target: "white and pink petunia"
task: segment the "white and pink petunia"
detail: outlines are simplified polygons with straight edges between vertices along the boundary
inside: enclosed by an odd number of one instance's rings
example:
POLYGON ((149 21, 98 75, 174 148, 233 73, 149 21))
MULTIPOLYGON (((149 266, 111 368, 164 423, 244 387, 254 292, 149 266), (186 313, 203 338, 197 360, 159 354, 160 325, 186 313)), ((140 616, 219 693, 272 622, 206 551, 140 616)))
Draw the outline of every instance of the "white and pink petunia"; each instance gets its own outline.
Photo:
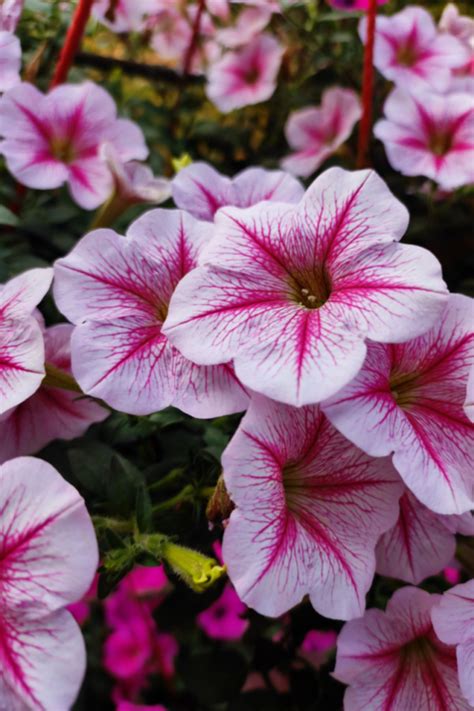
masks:
POLYGON ((180 170, 172 181, 172 193, 174 201, 178 207, 185 210, 198 219, 212 222, 218 209, 226 206, 249 207, 263 201, 296 203, 303 197, 304 189, 300 182, 288 173, 276 170, 272 171, 254 167, 245 169, 232 178, 222 175, 211 166, 202 162, 196 162, 180 170))
POLYGON ((415 95, 396 88, 389 96, 384 105, 385 118, 377 122, 374 128, 374 133, 384 144, 390 164, 405 175, 412 176, 422 175, 434 179, 444 190, 451 190, 474 182, 474 104, 469 93, 452 93, 441 95, 433 92, 419 91, 415 95))
POLYGON ((4 30, 11 33, 15 32, 20 17, 23 10, 24 0, 0 0, 0 31, 4 30))
POLYGON ((470 705, 474 707, 474 579, 466 583, 457 586, 447 591, 442 597, 438 604, 434 606, 431 613, 432 621, 436 634, 445 644, 456 645, 456 654, 458 666, 459 679, 462 692, 470 705))
POLYGON ((0 708, 9 710, 32 709, 36 710, 67 709, 71 707, 79 690, 86 667, 85 648, 79 628, 70 613, 62 608, 81 598, 88 588, 94 576, 98 562, 98 551, 93 527, 83 501, 76 490, 48 463, 31 457, 20 457, 0 466, 0 633, 0 708))
POLYGON ((288 144, 295 152, 284 158, 281 163, 282 167, 292 173, 306 178, 310 175, 349 138, 355 124, 361 116, 361 108, 359 98, 353 90, 333 87, 323 92, 321 106, 307 107, 296 111, 290 114, 285 127, 285 132, 288 144))
POLYGON ((396 522, 398 511, 398 500, 402 491, 401 483, 389 459, 374 459, 367 456, 340 435, 315 405, 296 409, 256 395, 239 428, 224 452, 222 460, 226 487, 235 507, 224 533, 223 556, 231 580, 241 600, 264 615, 277 616, 292 608, 308 594, 315 609, 324 616, 340 619, 359 617, 365 609, 365 595, 372 582, 375 569, 375 546, 380 535, 396 522))
POLYGON ((0 93, 8 90, 20 83, 21 47, 18 38, 9 32, 0 30, 0 93))
POLYGON ((208 365, 234 360, 237 377, 248 387, 276 400, 297 406, 319 402, 334 394, 357 374, 363 364, 367 349, 365 341, 402 342, 426 331, 439 317, 448 296, 437 260, 423 248, 397 244, 407 227, 408 213, 373 171, 349 172, 333 167, 317 178, 298 205, 265 202, 246 209, 222 208, 216 215, 214 236, 201 257, 199 267, 183 278, 172 297, 164 330, 171 341, 185 356, 197 363, 208 365))
POLYGON ((154 11, 157 4, 156 0, 116 0, 112 2, 109 0, 95 0, 92 6, 93 15, 110 30, 117 33, 121 33, 139 31, 143 28, 146 15, 154 11))
POLYGON ((207 74, 208 82, 206 91, 209 98, 222 112, 227 113, 235 109, 265 101, 271 97, 275 90, 277 77, 280 67, 284 51, 283 46, 270 34, 261 34, 255 38, 244 47, 236 51, 228 51, 219 59, 211 64, 207 74))
POLYGON ((245 7, 239 14, 234 24, 217 30, 216 35, 216 41, 224 47, 233 49, 245 45, 266 28, 272 16, 272 9, 265 6, 245 7))
POLYGON ((400 499, 400 513, 395 526, 381 536, 376 550, 377 562, 377 572, 382 575, 396 578, 415 585, 430 576, 439 574, 453 559, 456 546, 455 533, 472 536, 474 532, 474 520, 469 512, 462 515, 445 516, 435 513, 424 506, 407 490, 400 499))
MULTIPOLYGON (((54 439, 71 439, 81 436, 92 423, 104 420, 108 414, 107 410, 78 393, 42 384, 33 395, 0 416, 0 463, 18 456, 36 453, 54 439)), ((59 324, 44 331, 45 355, 45 362, 65 373, 70 373, 70 339, 73 327, 68 324, 59 324)))
POLYGON ((131 120, 117 119, 114 101, 106 91, 91 82, 80 84, 59 86, 45 96, 32 85, 25 83, 18 85, 5 94, 0 103, 0 136, 4 139, 0 144, 0 152, 5 157, 8 169, 20 183, 35 189, 53 189, 67 183, 73 199, 83 208, 92 209, 104 202, 112 191, 113 178, 101 152, 101 146, 105 143, 112 143, 121 161, 146 159, 148 153, 141 130, 131 120))
MULTIPOLYGON (((439 33, 432 16, 426 9, 418 6, 410 6, 392 16, 377 16, 374 54, 374 64, 385 77, 399 86, 415 92, 428 86, 441 91, 447 89, 451 79, 451 70, 462 67, 469 61, 469 52, 461 41, 448 33, 439 33)), ((367 32, 367 20, 363 17, 359 29, 361 38, 365 43, 367 32)))
POLYGON ((42 330, 34 314, 35 308, 45 295, 51 284, 53 273, 52 269, 32 269, 12 279, 4 285, 0 285, 0 415, 30 397, 38 388, 45 374, 44 365, 44 346, 42 330))
POLYGON ((181 355, 169 342, 162 329, 171 296, 179 280, 196 266, 199 253, 212 234, 210 226, 181 211, 156 209, 145 214, 131 225, 125 238, 109 229, 93 231, 85 236, 66 257, 57 261, 55 269, 55 296, 59 309, 77 326, 72 337, 72 371, 84 392, 102 399, 116 409, 133 414, 149 414, 172 404, 195 417, 212 417, 244 410, 247 403, 247 393, 236 377, 230 363, 212 367, 196 366, 181 355))
POLYGON ((448 3, 444 9, 439 22, 439 29, 456 37, 460 40, 470 49, 474 49, 474 19, 466 15, 461 15, 457 6, 453 3, 448 3))
POLYGON ((166 201, 171 195, 171 182, 163 177, 155 177, 151 169, 146 165, 136 161, 122 162, 117 152, 112 144, 106 142, 102 147, 102 154, 112 174, 115 187, 115 197, 123 206, 143 203, 160 204, 166 201))
POLYGON ((370 343, 367 358, 359 374, 343 389, 322 406, 331 421, 345 436, 372 456, 385 456, 393 452, 393 462, 407 486, 423 504, 435 512, 446 514, 460 514, 474 508, 474 480, 472 464, 474 452, 474 430, 464 411, 468 375, 474 358, 474 301, 464 295, 451 295, 437 324, 424 335, 403 344, 391 345, 370 343))
POLYGON ((344 697, 344 708, 348 711, 377 711, 381 710, 406 711, 411 708, 420 711, 469 711, 469 706, 463 698, 459 685, 454 647, 446 645, 437 638, 431 622, 431 613, 440 597, 413 587, 405 587, 396 591, 389 601, 385 612, 377 609, 369 609, 362 618, 346 623, 338 637, 336 665, 334 673, 335 678, 349 685, 344 697))

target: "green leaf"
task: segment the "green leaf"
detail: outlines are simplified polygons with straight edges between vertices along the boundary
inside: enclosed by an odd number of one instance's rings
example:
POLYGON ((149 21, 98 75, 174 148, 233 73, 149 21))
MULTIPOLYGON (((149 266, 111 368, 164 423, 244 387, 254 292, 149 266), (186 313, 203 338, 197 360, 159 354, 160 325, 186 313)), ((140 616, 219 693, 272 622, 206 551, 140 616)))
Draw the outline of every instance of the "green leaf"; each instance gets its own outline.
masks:
POLYGON ((0 204, 0 225, 16 226, 19 221, 17 216, 10 210, 4 206, 0 204))
POLYGON ((152 529, 152 518, 153 520, 152 504, 149 492, 144 485, 138 487, 136 498, 136 506, 135 515, 137 524, 139 531, 143 533, 150 532, 152 529))

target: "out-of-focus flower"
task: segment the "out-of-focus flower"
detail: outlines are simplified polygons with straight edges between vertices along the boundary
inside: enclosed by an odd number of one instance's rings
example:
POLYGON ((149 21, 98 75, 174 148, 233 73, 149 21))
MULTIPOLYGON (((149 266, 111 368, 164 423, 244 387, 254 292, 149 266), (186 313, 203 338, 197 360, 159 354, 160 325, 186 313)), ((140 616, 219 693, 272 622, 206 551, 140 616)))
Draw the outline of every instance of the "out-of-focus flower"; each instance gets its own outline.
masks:
POLYGON ((298 651, 298 655, 307 661, 317 669, 325 662, 332 651, 335 650, 337 641, 337 633, 333 630, 321 630, 313 629, 307 633, 298 651))
POLYGON ((324 616, 340 619, 350 619, 361 615, 365 607, 365 595, 372 582, 375 570, 375 545, 380 535, 397 521, 397 503, 402 490, 399 478, 388 459, 372 459, 344 439, 315 406, 292 408, 256 395, 222 458, 226 486, 235 506, 224 534, 223 553, 229 576, 239 596, 247 605, 268 616, 278 616, 290 609, 308 595, 314 608, 324 616))
POLYGON ((0 414, 2 415, 28 398, 38 389, 45 374, 44 365, 44 344, 42 330, 34 313, 35 308, 45 295, 51 284, 53 273, 51 269, 32 269, 12 279, 4 285, 0 285, 0 414))
POLYGON ((149 612, 153 612, 164 598, 169 582, 164 570, 163 566, 143 567, 138 565, 121 581, 117 589, 107 597, 104 603, 106 620, 108 625, 113 628, 126 624, 128 620, 145 615, 149 612))
POLYGON ((182 211, 158 209, 145 214, 131 225, 125 238, 110 230, 97 230, 89 233, 78 243, 69 255, 56 263, 55 297, 59 308, 76 326, 72 339, 72 371, 83 391, 102 399, 116 409, 133 414, 149 414, 172 404, 195 417, 213 417, 245 409, 248 397, 229 364, 209 368, 197 366, 184 358, 169 342, 162 329, 171 295, 182 277, 196 266, 198 255, 212 235, 208 223, 201 223, 182 211))
POLYGON ((456 645, 456 653, 461 690, 471 707, 474 706, 474 579, 464 584, 458 585, 445 593, 437 605, 432 608, 431 615, 434 628, 437 635, 445 644, 456 645))
POLYGON ((355 444, 372 456, 385 456, 393 453, 393 462, 407 486, 424 505, 436 512, 444 514, 459 514, 474 508, 472 461, 474 430, 463 409, 468 375, 474 357, 473 300, 463 295, 451 295, 436 325, 424 335, 402 344, 390 345, 370 343, 367 358, 360 372, 349 384, 322 406, 333 425, 355 444))
POLYGON ((135 31, 139 31, 143 28, 146 15, 154 11, 156 7, 156 0, 95 0, 92 7, 93 15, 104 25, 114 32, 121 33, 135 31))
POLYGON ((385 118, 377 122, 374 128, 374 135, 383 142, 391 165, 405 175, 414 176, 423 175, 436 181, 442 189, 450 190, 474 182, 474 105, 471 94, 465 93, 458 93, 442 95, 424 91, 411 94, 396 88, 389 96, 384 106, 385 118))
POLYGON ((128 701, 122 700, 117 704, 116 711, 168 711, 163 705, 146 705, 136 704, 128 701))
POLYGON ((389 601, 385 612, 377 609, 369 609, 362 618, 346 623, 338 637, 336 667, 334 673, 335 678, 349 685, 344 697, 344 708, 353 711, 388 708, 404 710, 409 709, 428 711, 435 708, 468 711, 469 707, 462 697, 457 677, 454 647, 448 646, 437 638, 431 622, 431 612, 440 597, 412 587, 405 587, 396 591, 389 601))
MULTIPOLYGON (((0 463, 17 456, 36 453, 54 439, 71 439, 81 436, 92 423, 104 420, 108 416, 109 412, 79 393, 55 387, 51 387, 43 383, 32 396, 0 416, 0 463)), ((45 362, 54 366, 64 373, 70 373, 70 339, 73 327, 66 324, 50 327, 44 332, 45 362)))
POLYGON ((230 7, 229 0, 206 0, 206 9, 213 15, 217 17, 223 21, 227 21, 230 16, 230 7))
POLYGON ((200 220, 213 221, 215 214, 219 208, 226 206, 249 207, 265 200, 279 202, 296 203, 303 197, 304 189, 300 182, 290 175, 282 171, 271 171, 260 168, 247 168, 232 178, 222 175, 209 165, 198 161, 180 170, 172 182, 172 194, 176 205, 200 220))
POLYGON ((79 85, 62 85, 45 95, 28 83, 19 84, 4 95, 0 104, 0 134, 4 139, 0 144, 0 152, 5 156, 8 168, 19 182, 29 187, 39 189, 52 189, 68 183, 72 197, 83 208, 92 209, 101 204, 110 195, 113 184, 112 174, 101 154, 101 145, 106 142, 113 145, 121 161, 146 159, 148 153, 141 130, 131 120, 117 119, 114 101, 102 88, 90 82, 79 85))
POLYGON ((451 585, 455 585, 460 582, 461 574, 459 569, 453 566, 449 566, 443 569, 443 575, 446 581, 451 585))
POLYGON ((474 49, 474 19, 468 16, 460 15, 458 7, 453 3, 448 3, 444 9, 439 22, 439 29, 456 37, 464 43, 470 50, 474 49))
MULTIPOLYGON (((367 10, 369 6, 369 0, 326 0, 327 3, 332 7, 338 10, 352 11, 367 10)), ((377 5, 381 5, 385 4, 390 0, 377 0, 377 5)))
POLYGON ((284 49, 274 37, 268 34, 262 34, 254 39, 243 48, 233 52, 226 52, 223 56, 212 64, 208 71, 208 82, 206 91, 209 98, 222 112, 226 113, 235 109, 265 101, 271 97, 275 90, 277 77, 280 67, 284 49))
POLYGON ((149 167, 136 161, 122 162, 113 144, 104 144, 102 148, 102 154, 112 173, 115 183, 117 198, 130 205, 140 203, 160 204, 171 196, 171 185, 169 180, 161 177, 155 177, 149 167))
POLYGON ((237 376, 246 386, 271 398, 297 406, 321 401, 334 394, 358 373, 366 355, 365 339, 384 342, 404 341, 427 330, 438 318, 446 302, 447 294, 437 260, 426 250, 410 245, 397 244, 407 227, 408 213, 373 171, 348 172, 338 168, 331 168, 318 177, 297 206, 265 202, 246 209, 223 207, 216 215, 214 236, 200 258, 198 267, 184 277, 173 294, 163 331, 173 344, 193 362, 205 364, 222 363, 233 359, 237 376))
POLYGON ((247 44, 267 26, 272 16, 272 10, 264 6, 244 8, 239 14, 234 24, 230 26, 224 27, 216 32, 216 41, 226 48, 236 48, 247 44))
POLYGON ((65 709, 71 707, 79 690, 86 667, 85 648, 79 628, 65 606, 81 598, 91 583, 98 563, 98 551, 93 527, 83 501, 76 490, 64 480, 52 466, 41 460, 29 457, 20 457, 0 466, 1 513, 0 528, 0 622, 1 636, 0 705, 6 709, 65 709))
POLYGON ((152 31, 151 46, 163 60, 174 61, 182 60, 191 40, 192 32, 192 27, 188 19, 175 7, 167 7, 154 14, 148 23, 149 29, 152 31))
POLYGON ((196 621, 198 625, 210 637, 215 639, 230 640, 240 639, 245 632, 248 626, 248 620, 243 619, 242 616, 247 609, 245 605, 240 599, 231 585, 226 585, 221 595, 209 608, 198 614, 196 621))
MULTIPOLYGON (((402 87, 414 92, 429 85, 438 90, 445 90, 450 82, 452 69, 464 66, 469 60, 469 53, 464 44, 455 37, 446 33, 439 33, 430 13, 421 7, 411 6, 391 16, 378 16, 376 22, 376 32, 374 52, 374 64, 384 76, 402 87)), ((362 40, 366 42, 367 22, 363 17, 359 29, 362 40)))
POLYGON ((152 653, 152 638, 149 625, 139 618, 128 619, 126 623, 115 629, 107 638, 104 645, 104 668, 112 675, 120 679, 127 679, 136 675, 142 671, 150 658, 152 653))
POLYGON ((23 10, 24 0, 0 0, 0 31, 4 30, 11 33, 14 33, 23 10))
POLYGON ((394 527, 382 535, 376 548, 377 564, 377 572, 382 575, 399 579, 409 583, 418 584, 427 577, 438 574, 447 566, 454 556, 456 547, 455 532, 465 535, 474 535, 474 521, 471 514, 444 516, 433 512, 420 503, 408 490, 400 499, 400 512, 398 520, 394 527))
POLYGON ((18 38, 6 31, 0 31, 0 93, 10 89, 20 82, 21 48, 18 38))
POLYGON ((323 93, 320 107, 306 107, 291 113, 285 126, 285 133, 289 146, 296 151, 281 161, 283 168, 296 175, 307 177, 311 174, 348 139, 352 132, 354 126, 361 116, 361 108, 359 98, 353 90, 333 87, 323 93))

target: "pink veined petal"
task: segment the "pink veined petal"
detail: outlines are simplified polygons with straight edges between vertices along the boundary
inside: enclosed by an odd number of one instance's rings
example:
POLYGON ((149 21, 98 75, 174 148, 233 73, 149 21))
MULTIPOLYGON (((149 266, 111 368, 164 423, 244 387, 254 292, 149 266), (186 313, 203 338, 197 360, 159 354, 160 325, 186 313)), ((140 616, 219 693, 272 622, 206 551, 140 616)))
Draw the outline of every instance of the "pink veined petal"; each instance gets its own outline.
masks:
POLYGON ((30 315, 46 294, 51 284, 53 276, 53 270, 49 268, 36 268, 27 271, 9 280, 6 284, 0 285, 0 318, 18 318, 30 315))
POLYGON ((68 180, 69 190, 74 201, 81 207, 88 210, 94 209, 106 201, 112 192, 113 186, 113 181, 112 176, 108 167, 97 155, 90 158, 79 158, 68 166, 68 180))
POLYGON ((474 639, 474 580, 456 586, 447 591, 439 600, 437 605, 432 610, 432 619, 435 631, 438 636, 443 642, 453 645, 473 639, 474 639))
POLYGON ((323 417, 317 407, 291 408, 258 396, 253 399, 239 429, 224 452, 223 465, 227 489, 236 506, 224 535, 223 556, 239 598, 262 614, 276 616, 288 610, 309 593, 314 608, 325 616, 347 619, 361 615, 365 605, 364 596, 371 583, 374 570, 374 549, 377 538, 396 518, 401 486, 388 460, 370 460, 340 436, 323 417))
MULTIPOLYGON (((98 564, 98 551, 94 530, 83 500, 75 489, 63 479, 51 465, 41 460, 30 457, 19 457, 0 466, 0 477, 2 496, 0 504, 0 574, 2 581, 0 596, 2 610, 27 617, 35 617, 60 608, 81 598, 89 588, 98 564)), ((4 618, 0 612, 0 622, 4 618)))
POLYGON ((103 141, 110 141, 114 146, 121 160, 125 162, 132 160, 146 160, 149 154, 142 131, 137 124, 127 119, 118 119, 109 127, 104 137, 103 141))
POLYGON ((79 691, 86 670, 86 653, 80 629, 69 612, 65 610, 59 610, 49 615, 31 620, 26 618, 20 613, 0 615, 0 697, 3 708, 13 711, 23 711, 28 708, 37 711, 48 711, 52 709, 69 709, 73 704, 79 691))
POLYGON ((255 167, 251 167, 240 172, 234 177, 233 182, 236 200, 234 204, 240 207, 249 207, 263 201, 268 201, 290 203, 298 203, 304 195, 304 189, 301 183, 291 175, 279 170, 267 170, 255 167))
POLYGON ((377 545, 376 553, 377 561, 377 572, 381 575, 396 578, 416 585, 429 576, 438 574, 443 568, 449 564, 455 553, 455 537, 442 522, 444 517, 434 513, 418 502, 412 494, 406 492, 400 500, 400 512, 398 520, 394 527, 382 535, 377 545))
POLYGON ((0 414, 19 404, 34 393, 38 388, 44 376, 44 348, 42 331, 36 320, 31 317, 27 319, 12 319, 0 320, 0 414))
POLYGON ((466 642, 462 643, 457 647, 456 654, 457 658, 459 679, 462 692, 471 707, 474 706, 474 636, 466 642))

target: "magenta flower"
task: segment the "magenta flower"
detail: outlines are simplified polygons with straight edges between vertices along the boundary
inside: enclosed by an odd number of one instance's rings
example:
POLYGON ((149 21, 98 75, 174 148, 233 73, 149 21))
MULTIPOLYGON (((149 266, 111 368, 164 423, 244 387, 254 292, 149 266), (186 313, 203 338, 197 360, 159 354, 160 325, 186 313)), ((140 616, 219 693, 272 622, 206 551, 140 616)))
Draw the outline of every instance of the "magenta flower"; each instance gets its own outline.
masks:
POLYGON ((5 709, 70 709, 78 692, 85 670, 85 650, 80 630, 65 606, 81 598, 91 584, 98 562, 98 553, 94 530, 83 501, 76 490, 61 478, 52 466, 38 459, 27 457, 12 460, 0 467, 0 489, 2 496, 0 507, 0 660, 0 706, 5 709))
POLYGON ((122 700, 118 704, 115 711, 168 711, 163 705, 145 705, 137 704, 127 701, 122 700))
POLYGON ((438 262, 430 253, 418 247, 397 244, 407 226, 407 211, 391 194, 382 180, 372 171, 349 172, 333 167, 317 178, 298 205, 263 203, 247 209, 224 208, 216 215, 216 233, 200 259, 200 266, 183 279, 172 297, 164 331, 174 345, 193 362, 205 364, 221 363, 233 359, 237 376, 245 385, 274 399, 298 406, 324 400, 351 380, 362 366, 366 352, 365 338, 385 342, 406 340, 425 331, 439 316, 447 297, 438 262))
MULTIPOLYGON (((332 7, 338 10, 355 11, 363 10, 367 10, 369 6, 369 0, 326 0, 327 3, 332 7)), ((377 0, 377 5, 382 5, 388 2, 390 0, 377 0)))
MULTIPOLYGON (((104 420, 109 414, 107 410, 79 394, 59 388, 50 387, 43 384, 32 396, 0 416, 0 463, 17 456, 35 453, 55 439, 71 439, 81 436, 92 423, 104 420)), ((66 373, 70 373, 70 339, 73 327, 65 324, 52 327, 44 332, 45 354, 45 361, 66 373)))
POLYGON ((447 566, 454 557, 456 545, 455 534, 457 532, 467 535, 474 535, 474 523, 471 514, 444 516, 433 512, 420 503, 410 492, 406 491, 400 500, 400 515, 394 527, 382 535, 376 548, 377 572, 382 575, 397 578, 409 583, 418 584, 427 577, 438 574, 447 566))
MULTIPOLYGON (((469 53, 463 43, 453 36, 439 32, 431 15, 428 11, 418 6, 410 6, 391 16, 378 16, 376 22, 376 32, 374 52, 374 64, 385 77, 399 86, 415 92, 429 85, 438 90, 445 90, 449 85, 452 69, 461 67, 469 61, 469 53)), ((362 41, 366 42, 367 22, 364 17, 360 24, 359 30, 362 41)))
POLYGON ((344 698, 344 708, 350 711, 363 711, 385 709, 428 711, 454 709, 458 711, 468 711, 469 707, 462 697, 457 678, 454 648, 446 645, 436 638, 431 622, 431 611, 439 598, 417 588, 406 587, 396 591, 389 602, 385 612, 377 609, 368 609, 363 618, 347 622, 338 637, 338 649, 334 677, 349 685, 344 698))
POLYGON ((460 685, 463 694, 470 706, 474 706, 474 579, 466 583, 458 585, 444 594, 438 604, 433 607, 431 612, 432 622, 436 633, 443 642, 450 645, 456 645, 456 653, 460 685))
POLYGON ((297 175, 308 177, 349 138, 355 124, 361 116, 361 106, 357 95, 353 90, 333 87, 323 93, 320 107, 307 107, 291 113, 284 128, 288 143, 295 151, 280 162, 283 168, 297 175))
POLYGON ((214 417, 245 409, 248 397, 229 364, 209 368, 197 366, 184 358, 169 342, 162 329, 171 295, 182 276, 195 267, 199 252, 210 237, 209 225, 198 222, 184 212, 158 209, 147 213, 132 224, 125 238, 110 230, 97 230, 86 235, 67 257, 56 262, 55 296, 59 309, 77 326, 72 337, 72 371, 84 392, 102 399, 116 409, 133 414, 149 414, 172 404, 195 417, 214 417))
POLYGON ((213 63, 208 72, 207 96, 217 107, 220 111, 227 113, 235 109, 265 101, 271 97, 275 90, 277 77, 280 67, 284 49, 272 35, 262 33, 244 47, 234 52, 227 52, 218 60, 213 63))
POLYGON ((18 38, 6 31, 0 31, 0 93, 10 89, 21 81, 20 77, 21 57, 21 47, 18 38))
POLYGON ((0 0, 0 31, 4 30, 11 33, 15 32, 19 20, 23 9, 24 0, 0 0))
POLYGON ((261 614, 277 617, 298 604, 307 594, 318 613, 331 618, 348 619, 361 615, 365 607, 365 594, 371 585, 375 569, 375 545, 380 535, 395 523, 402 486, 389 460, 371 459, 347 441, 334 429, 316 405, 295 409, 258 396, 251 403, 246 415, 223 455, 222 462, 227 490, 236 507, 224 532, 223 553, 230 578, 241 600, 261 614))
POLYGON ((423 504, 435 512, 446 514, 462 513, 474 508, 474 494, 472 472, 472 448, 474 441, 474 431, 463 410, 468 375, 473 357, 474 332, 473 327, 473 299, 459 295, 452 295, 440 320, 427 334, 404 344, 394 345, 370 344, 363 368, 354 380, 323 406, 324 412, 335 426, 355 444, 372 456, 385 456, 393 452, 393 462, 407 486, 423 504))
POLYGON ((405 175, 412 176, 423 175, 436 181, 443 189, 450 190, 474 182, 474 107, 470 93, 457 93, 444 95, 422 92, 410 94, 396 88, 389 96, 384 107, 385 119, 378 121, 374 128, 374 133, 384 144, 390 164, 405 175))
POLYGON ((269 200, 276 202, 297 203, 304 195, 304 188, 298 180, 282 171, 271 171, 254 167, 243 170, 232 179, 222 175, 209 165, 198 161, 180 170, 172 181, 172 193, 174 201, 178 207, 185 210, 198 219, 212 222, 215 214, 219 208, 226 206, 249 207, 262 201, 269 200))
POLYGON ((32 269, 12 279, 4 285, 0 285, 0 416, 29 397, 38 389, 45 374, 44 367, 44 347, 42 330, 33 312, 48 290, 52 280, 53 273, 51 269, 32 269))
POLYGON ((104 645, 104 658, 103 663, 106 670, 113 676, 119 679, 128 679, 143 672, 152 654, 152 637, 149 624, 137 616, 133 619, 128 619, 126 623, 114 630, 107 638, 104 645))
POLYGON ((237 594, 231 585, 226 585, 220 597, 208 608, 197 615, 196 620, 197 625, 205 632, 207 636, 214 639, 229 640, 236 640, 241 638, 245 632, 248 626, 248 621, 242 617, 246 611, 246 606, 239 598, 237 594))
POLYGON ((330 654, 335 651, 337 640, 337 633, 333 630, 322 630, 312 629, 306 635, 298 651, 298 655, 304 659, 310 664, 317 669, 326 662, 330 654))
POLYGON ((0 151, 6 159, 7 167, 17 180, 26 186, 37 189, 53 189, 67 183, 74 200, 84 209, 92 209, 104 202, 111 192, 113 184, 112 176, 101 154, 101 144, 112 143, 120 159, 124 162, 134 159, 140 160, 146 158, 148 153, 141 130, 129 120, 117 119, 115 105, 111 97, 100 87, 90 82, 80 85, 69 85, 59 86, 46 95, 41 94, 34 86, 25 83, 15 87, 4 95, 0 103, 0 135, 5 139, 0 144, 0 151))

